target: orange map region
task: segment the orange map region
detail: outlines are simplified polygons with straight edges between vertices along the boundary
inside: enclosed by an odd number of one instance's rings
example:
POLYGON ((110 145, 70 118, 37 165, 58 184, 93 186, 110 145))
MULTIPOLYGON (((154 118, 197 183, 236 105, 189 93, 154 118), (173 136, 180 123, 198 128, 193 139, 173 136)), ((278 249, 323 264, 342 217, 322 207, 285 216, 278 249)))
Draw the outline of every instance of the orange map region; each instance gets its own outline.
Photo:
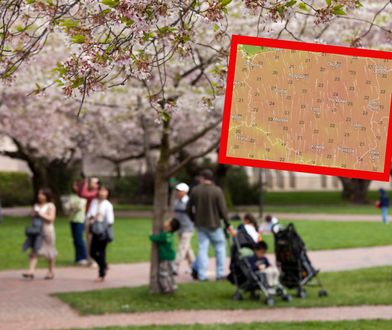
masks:
POLYGON ((378 172, 383 172, 385 157, 392 87, 392 66, 389 60, 292 50, 267 48, 256 46, 239 45, 237 51, 232 103, 230 117, 227 156, 232 157, 283 162, 378 172))

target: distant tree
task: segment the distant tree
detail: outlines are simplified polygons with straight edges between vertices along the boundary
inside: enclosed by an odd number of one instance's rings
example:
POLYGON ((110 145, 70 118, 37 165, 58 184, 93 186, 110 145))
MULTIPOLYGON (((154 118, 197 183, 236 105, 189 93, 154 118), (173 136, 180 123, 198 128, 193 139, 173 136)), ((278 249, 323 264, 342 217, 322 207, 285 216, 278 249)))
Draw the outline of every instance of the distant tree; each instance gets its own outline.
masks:
POLYGON ((369 203, 368 194, 369 188, 371 181, 367 180, 351 178, 339 177, 343 187, 342 196, 343 199, 353 203, 360 204, 365 204, 369 203))

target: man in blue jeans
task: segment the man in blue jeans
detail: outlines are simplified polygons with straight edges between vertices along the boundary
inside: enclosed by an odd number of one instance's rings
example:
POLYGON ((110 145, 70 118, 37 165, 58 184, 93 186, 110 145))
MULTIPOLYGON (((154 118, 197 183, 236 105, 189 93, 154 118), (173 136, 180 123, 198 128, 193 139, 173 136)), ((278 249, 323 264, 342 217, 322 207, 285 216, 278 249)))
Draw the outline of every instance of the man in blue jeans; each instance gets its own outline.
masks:
POLYGON ((226 204, 222 190, 213 183, 213 172, 209 169, 205 169, 200 174, 200 184, 192 189, 187 206, 187 212, 194 223, 198 233, 198 254, 194 271, 198 273, 193 275, 202 281, 207 280, 208 264, 208 252, 209 244, 212 243, 215 252, 216 262, 216 280, 225 278, 226 241, 224 231, 221 225, 221 221, 224 221, 225 228, 230 234, 234 234, 233 228, 230 226, 226 204))
POLYGON ((382 216, 382 221, 384 224, 388 224, 388 216, 389 200, 388 196, 386 192, 382 187, 381 189, 379 189, 380 198, 379 199, 379 206, 381 210, 382 216))
POLYGON ((86 203, 87 203, 86 199, 79 197, 77 193, 78 193, 79 187, 77 182, 74 182, 72 188, 73 192, 63 206, 69 215, 71 230, 72 237, 75 250, 75 262, 79 265, 84 266, 88 264, 87 259, 86 245, 84 240, 85 218, 86 203))

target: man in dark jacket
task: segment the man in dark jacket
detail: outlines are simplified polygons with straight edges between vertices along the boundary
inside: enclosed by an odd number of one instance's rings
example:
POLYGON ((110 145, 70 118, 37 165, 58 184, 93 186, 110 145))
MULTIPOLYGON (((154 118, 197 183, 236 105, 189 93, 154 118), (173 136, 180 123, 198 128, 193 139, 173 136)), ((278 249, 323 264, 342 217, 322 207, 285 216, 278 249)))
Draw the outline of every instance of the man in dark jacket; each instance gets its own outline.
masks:
POLYGON ((233 234, 234 232, 229 222, 227 208, 222 190, 213 183, 213 171, 206 169, 200 173, 200 184, 192 189, 187 206, 187 211, 198 231, 198 245, 197 268, 197 276, 199 280, 207 280, 208 262, 208 250, 210 242, 212 243, 215 251, 216 261, 216 279, 225 278, 225 269, 224 267, 226 255, 226 244, 224 232, 221 225, 221 221, 224 221, 225 228, 229 233, 233 234))

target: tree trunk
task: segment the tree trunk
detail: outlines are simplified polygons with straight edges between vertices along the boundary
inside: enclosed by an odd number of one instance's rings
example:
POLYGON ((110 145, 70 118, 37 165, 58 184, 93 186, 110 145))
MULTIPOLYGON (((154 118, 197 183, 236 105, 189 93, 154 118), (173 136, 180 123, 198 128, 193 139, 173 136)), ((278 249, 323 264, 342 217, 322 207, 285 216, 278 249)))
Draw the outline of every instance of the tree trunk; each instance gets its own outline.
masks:
POLYGON ((21 144, 17 140, 13 139, 14 143, 17 148, 17 154, 11 157, 16 159, 20 159, 26 162, 32 174, 32 181, 35 197, 41 188, 46 187, 50 188, 53 192, 55 205, 61 213, 62 207, 60 200, 61 195, 69 193, 71 190, 72 181, 77 178, 78 178, 82 170, 82 160, 73 158, 67 161, 63 160, 57 160, 49 161, 42 157, 35 157, 21 144))
POLYGON ((121 162, 113 162, 113 164, 115 172, 117 182, 116 183, 121 180, 122 176, 121 162))
MULTIPOLYGON (((153 228, 153 233, 155 234, 162 230, 164 220, 167 212, 168 204, 168 190, 169 188, 167 174, 168 174, 170 155, 169 132, 169 120, 163 122, 163 131, 161 139, 160 156, 156 168, 154 180, 154 197, 153 228)), ((160 293, 161 291, 158 274, 159 265, 158 247, 153 242, 151 250, 150 279, 150 293, 160 293)))
POLYGON ((49 163, 46 163, 40 160, 29 159, 28 164, 33 175, 32 180, 35 194, 37 194, 39 189, 46 187, 50 188, 52 190, 54 197, 54 202, 59 213, 63 212, 60 198, 61 195, 68 194, 71 190, 73 180, 77 179, 81 173, 82 161, 80 160, 76 160, 68 163, 58 160, 53 161, 49 163))
POLYGON ((33 191, 34 189, 35 198, 40 188, 48 186, 48 182, 47 173, 45 170, 44 165, 40 163, 41 162, 35 160, 29 159, 27 162, 32 175, 33 191))
POLYGON ((218 164, 216 168, 216 182, 218 186, 220 186, 224 193, 224 194, 228 208, 232 208, 233 206, 232 196, 231 195, 228 184, 227 175, 231 167, 230 165, 220 164, 218 164))
POLYGON ((342 197, 343 199, 351 202, 357 204, 365 204, 369 203, 368 196, 368 192, 371 181, 367 180, 359 179, 353 179, 349 178, 339 177, 340 181, 341 181, 343 186, 342 197))
POLYGON ((62 213, 62 204, 60 198, 63 194, 64 195, 71 193, 72 183, 74 180, 78 179, 81 172, 82 166, 82 161, 80 159, 69 162, 65 162, 60 160, 51 161, 46 168, 47 176, 47 186, 52 190, 54 197, 54 202, 56 206, 59 213, 62 213))
POLYGON ((155 169, 154 159, 151 152, 151 146, 150 135, 151 133, 150 128, 148 123, 148 119, 144 116, 142 116, 141 119, 141 125, 143 129, 143 149, 145 157, 146 167, 146 172, 149 173, 153 173, 155 169))

